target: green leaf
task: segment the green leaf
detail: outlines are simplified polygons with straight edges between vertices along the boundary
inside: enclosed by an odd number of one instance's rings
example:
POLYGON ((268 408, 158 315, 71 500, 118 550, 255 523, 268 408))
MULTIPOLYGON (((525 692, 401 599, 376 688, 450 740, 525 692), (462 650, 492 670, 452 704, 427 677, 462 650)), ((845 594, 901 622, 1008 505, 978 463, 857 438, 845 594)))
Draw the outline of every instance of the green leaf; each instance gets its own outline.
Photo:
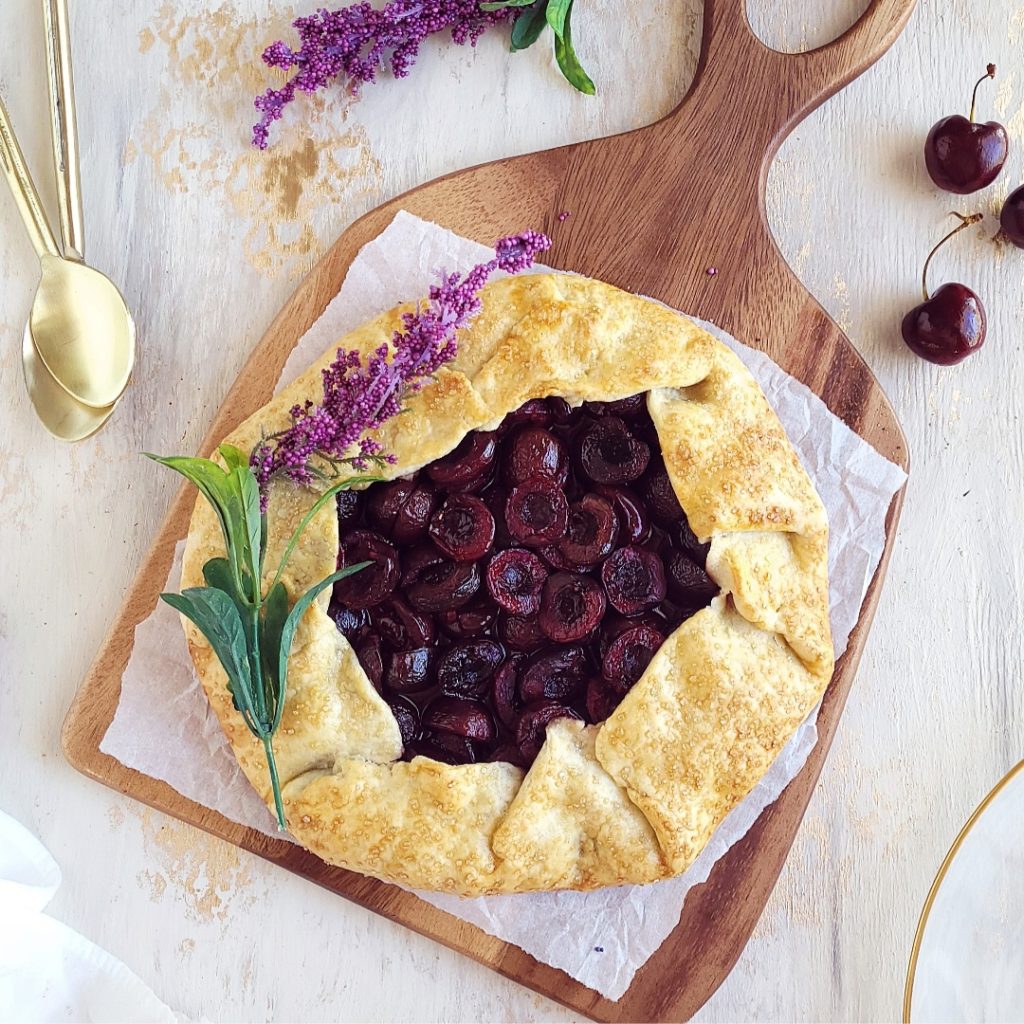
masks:
POLYGON ((532 10, 522 12, 516 19, 511 34, 511 48, 513 52, 524 50, 537 41, 547 24, 546 19, 546 9, 548 5, 548 0, 543 0, 532 10))
POLYGON ((258 721, 254 711, 252 678, 248 656, 248 644, 243 621, 235 602, 227 593, 216 587, 187 588, 180 594, 165 593, 160 596, 167 604, 192 621, 208 641, 228 676, 229 689, 250 730, 260 737, 270 724, 258 721))
POLYGON ((241 590, 240 561, 240 549, 244 545, 246 534, 245 513, 240 495, 229 474, 221 467, 211 460, 200 458, 173 456, 164 458, 144 452, 148 458, 176 471, 195 485, 206 498, 217 514, 221 527, 227 554, 236 573, 238 589, 241 590))
POLYGON ((492 0, 492 2, 479 3, 479 8, 484 11, 492 11, 510 8, 527 7, 533 4, 536 0, 492 0))
POLYGON ((366 561, 340 570, 330 575, 306 591, 293 607, 285 622, 281 632, 279 651, 278 676, 279 681, 279 700, 271 730, 273 732, 278 728, 283 710, 287 676, 287 665, 294 636, 302 617, 316 598, 328 587, 336 582, 360 571, 372 563, 366 561))
POLYGON ((267 594, 262 607, 261 654, 264 664, 264 670, 275 684, 275 711, 278 702, 283 702, 283 685, 285 681, 280 674, 281 663, 280 656, 281 643, 284 626, 289 614, 289 608, 287 590, 283 584, 277 583, 267 594))
POLYGON ((252 603, 258 603, 261 583, 262 544, 263 536, 259 488, 254 475, 246 463, 231 470, 230 478, 237 494, 242 513, 245 530, 245 545, 243 551, 238 552, 240 567, 247 569, 253 582, 252 603))
POLYGON ((546 9, 546 21, 551 27, 558 39, 562 39, 565 34, 565 26, 574 0, 550 0, 546 9))
POLYGON ((244 453, 236 446, 224 443, 220 445, 218 450, 224 460, 228 470, 230 472, 237 468, 248 466, 249 462, 244 453))
POLYGON ((579 91, 588 95, 594 95, 596 91, 595 85, 583 68, 574 50, 571 35, 571 9, 566 11, 563 35, 555 38, 555 54, 557 62, 565 78, 579 91))

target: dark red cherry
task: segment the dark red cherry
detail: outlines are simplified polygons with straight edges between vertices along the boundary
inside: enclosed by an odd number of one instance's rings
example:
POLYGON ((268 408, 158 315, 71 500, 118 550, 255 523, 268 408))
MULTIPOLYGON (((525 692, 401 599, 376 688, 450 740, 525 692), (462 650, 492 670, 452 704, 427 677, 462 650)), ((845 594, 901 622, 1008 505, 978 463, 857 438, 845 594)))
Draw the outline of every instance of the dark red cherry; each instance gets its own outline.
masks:
POLYGON ((334 599, 351 608, 368 608, 377 605, 392 593, 399 581, 399 559, 397 550, 380 535, 368 530, 355 530, 348 534, 342 543, 339 557, 349 566, 365 561, 372 563, 358 572, 335 583, 333 590, 334 599))
POLYGON ((665 637, 659 630, 647 625, 639 625, 621 633, 610 645, 602 661, 602 675, 607 682, 621 694, 625 694, 641 677, 657 651, 664 644, 665 637))
POLYGON ((435 648, 423 647, 410 650, 395 652, 390 658, 385 678, 388 688, 398 693, 411 693, 421 691, 433 685, 435 661, 435 648))
POLYGON ((706 564, 707 555, 710 549, 710 543, 701 543, 692 529, 686 517, 684 517, 678 527, 676 537, 676 544, 691 560, 702 566, 706 564))
POLYGON ((395 519, 391 534, 396 545, 407 546, 423 541, 426 536, 430 520, 437 503, 437 495, 434 489, 426 484, 417 484, 400 509, 395 519))
POLYGON ((664 528, 671 528, 684 517, 684 513, 664 465, 660 464, 649 472, 642 484, 647 506, 655 523, 664 528))
POLYGON ((606 598, 601 586, 593 578, 571 573, 558 573, 548 578, 544 588, 538 621, 544 634, 557 643, 572 643, 588 636, 600 623, 606 609, 606 598))
POLYGON ((559 552, 571 563, 587 567, 596 565, 614 549, 619 535, 619 523, 613 506, 607 499, 597 494, 589 493, 569 509, 565 536, 558 543, 559 552))
POLYGON ((510 763, 519 767, 524 768, 528 767, 528 763, 523 756, 518 746, 510 743, 506 743, 493 750, 487 759, 490 762, 503 762, 510 763))
POLYGON ((475 753, 469 740, 446 733, 430 733, 405 745, 404 758, 408 761, 420 756, 449 765, 457 765, 475 763, 475 753))
POLYGON ((350 490, 342 490, 336 495, 336 499, 338 515, 339 533, 343 536, 357 525, 361 516, 361 492, 350 490))
POLYGON ((634 615, 653 607, 665 598, 667 590, 664 568, 661 558, 653 552, 639 547, 632 546, 616 550, 601 567, 601 578, 609 601, 615 609, 624 615, 634 615))
POLYGON ((492 640, 483 639, 454 645, 442 657, 438 666, 437 677, 438 683, 445 694, 463 697, 479 697, 487 690, 487 683, 504 659, 504 652, 501 645, 492 640))
POLYGON ((598 484, 620 484, 635 480, 642 476, 648 465, 651 455, 650 446, 636 437, 619 417, 607 416, 593 421, 583 428, 579 444, 579 455, 581 467, 588 478, 598 484))
POLYGON ((543 585, 549 573, 538 555, 524 549, 511 548, 493 555, 487 568, 486 581, 490 594, 501 608, 516 615, 534 615, 539 611, 543 585))
POLYGON ((332 599, 329 608, 329 614, 334 621, 338 630, 351 642, 359 638, 369 625, 370 621, 368 610, 363 609, 352 609, 332 599))
POLYGON ((588 669, 587 657, 582 647, 575 646, 561 648, 533 659, 521 674, 519 684, 519 694, 524 705, 546 698, 566 703, 583 688, 588 669))
POLYGON ((517 487, 531 479, 541 477, 560 485, 566 481, 568 474, 568 458, 564 445, 548 430, 534 426, 527 426, 514 433, 505 443, 506 450, 504 464, 506 480, 510 486, 517 487))
POLYGON ((519 661, 510 659, 503 664, 493 675, 491 683, 491 699, 495 710, 502 724, 509 730, 514 730, 518 720, 518 714, 516 710, 516 698, 519 661))
POLYGON ((989 64, 985 75, 975 84, 969 116, 953 115, 942 119, 932 127, 927 137, 924 151, 927 170, 934 183, 944 190, 957 194, 969 194, 986 187, 994 181, 1005 163, 1008 152, 1008 138, 1006 130, 1002 124, 992 121, 981 124, 974 121, 975 104, 978 87, 984 80, 995 77, 995 65, 989 64))
POLYGON ((719 588, 702 567, 681 551, 672 549, 668 554, 665 564, 669 594, 675 602, 686 608, 699 608, 708 604, 719 593, 719 588))
POLYGON ((621 701, 621 695, 617 693, 600 677, 593 677, 588 682, 586 691, 585 704, 588 721, 593 724, 601 723, 609 717, 621 701))
POLYGON ((553 421, 552 411, 545 399, 530 399, 516 410, 506 416, 499 428, 499 434, 509 433, 518 426, 529 425, 541 427, 548 427, 553 421))
POLYGON ((478 483, 489 474, 496 460, 498 448, 496 434, 492 432, 474 432, 467 435, 453 452, 426 468, 426 473, 435 484, 448 490, 460 490, 478 483))
POLYGON ((559 718, 579 719, 579 715, 572 709, 555 701, 544 699, 527 706, 522 711, 516 731, 516 741, 523 756, 529 762, 535 759, 544 743, 548 724, 559 718))
POLYGON ((533 547, 543 546, 560 538, 565 531, 568 514, 568 504, 563 490, 549 478, 535 477, 514 488, 509 495, 506 505, 505 518, 508 531, 517 542, 533 547))
POLYGON ((435 613, 460 608, 470 602, 480 589, 481 579, 477 563, 444 559, 419 571, 414 580, 406 585, 406 596, 410 604, 419 611, 435 613))
POLYGON ((422 719, 423 727, 434 732, 447 732, 480 743, 489 743, 494 740, 496 731, 493 720, 485 707, 480 702, 457 697, 441 696, 431 702, 423 712, 422 719))
POLYGON ((957 283, 946 283, 930 296, 927 287, 927 273, 931 260, 935 253, 946 241, 965 228, 981 219, 980 213, 967 217, 956 214, 962 223, 942 239, 932 250, 925 262, 922 278, 924 301, 906 314, 901 325, 901 333, 906 344, 917 355, 931 362, 943 365, 956 364, 981 347, 985 340, 987 323, 986 313, 979 297, 965 285, 957 283))
POLYGON ((495 622, 498 610, 488 596, 482 595, 463 607, 436 613, 436 620, 445 633, 457 640, 469 640, 479 637, 488 632, 495 622))
POLYGON ((415 485, 409 481, 398 479, 392 481, 380 483, 370 487, 366 493, 365 506, 366 517, 370 526, 384 535, 390 536, 400 511, 415 489, 415 485))
POLYGON ((434 513, 430 523, 429 534, 439 549, 458 561, 474 561, 484 556, 493 546, 495 534, 495 521, 487 505, 478 497, 467 494, 455 494, 449 496, 434 513))
POLYGON ((618 516, 620 526, 619 543, 636 544, 644 542, 650 536, 651 524, 650 515, 644 502, 632 489, 621 487, 603 486, 598 489, 600 494, 611 502, 618 516))
POLYGON ((414 703, 406 697, 399 695, 395 695, 388 698, 388 703, 399 727, 402 739, 403 747, 407 747, 419 733, 420 726, 418 709, 414 703))
POLYGON ((394 597, 373 610, 372 619, 374 626, 388 644, 395 650, 405 650, 432 646, 436 638, 436 629, 432 618, 416 611, 400 598, 394 597))
POLYGON ((382 689, 384 678, 384 659, 383 642, 380 636, 376 634, 368 634, 354 646, 358 660, 374 688, 379 691, 382 689))
POLYGON ((640 393, 623 399, 607 402, 591 402, 585 403, 585 409, 592 414, 599 417, 608 415, 623 418, 632 418, 642 415, 646 410, 646 393, 640 393))
POLYGON ((500 639, 511 649, 529 653, 537 650, 547 642, 548 638, 541 629, 537 616, 500 615, 498 619, 497 632, 500 639))
POLYGON ((1000 221, 1003 237, 1019 248, 1024 249, 1024 185, 1011 192, 1006 200, 1001 211, 1000 221))

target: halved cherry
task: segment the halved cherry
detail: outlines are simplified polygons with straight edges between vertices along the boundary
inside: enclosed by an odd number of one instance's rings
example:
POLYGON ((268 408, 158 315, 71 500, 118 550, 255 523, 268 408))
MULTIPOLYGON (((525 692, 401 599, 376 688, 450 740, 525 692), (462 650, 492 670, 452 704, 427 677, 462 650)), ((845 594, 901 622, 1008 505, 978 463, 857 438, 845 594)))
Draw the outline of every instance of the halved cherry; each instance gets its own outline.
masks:
POLYGON ((440 612, 459 608, 470 602, 480 589, 481 580, 478 565, 472 562, 461 562, 445 559, 419 571, 414 580, 407 585, 406 596, 412 606, 422 612, 440 612))
POLYGON ((582 647, 573 646, 559 649, 533 659, 522 673, 519 683, 519 694, 523 703, 527 704, 546 698, 566 703, 582 689, 588 669, 587 657, 582 647))
POLYGON ((351 642, 357 639, 369 625, 370 621, 368 612, 364 609, 352 609, 332 599, 328 613, 335 623, 338 630, 351 642))
POLYGON ((406 546, 417 543, 425 539, 432 514, 437 503, 437 493, 429 484, 417 484, 400 509, 395 519, 391 532, 393 540, 399 545, 406 546))
POLYGON ((702 544, 693 531, 685 515, 677 529, 677 542, 680 548, 696 563, 701 566, 705 566, 708 553, 710 549, 710 543, 702 544))
POLYGON ((512 764, 521 768, 527 768, 528 764, 517 746, 511 743, 507 743, 498 747, 491 752, 487 759, 490 762, 504 762, 512 764))
POLYGON ((546 399, 530 399, 516 410, 508 414, 502 422, 499 428, 499 434, 508 433, 518 426, 527 425, 546 427, 552 423, 554 419, 553 412, 546 399))
POLYGON ((613 416, 625 418, 630 418, 642 415, 646 412, 646 393, 640 393, 623 399, 606 402, 591 402, 584 404, 587 411, 597 416, 613 416))
POLYGON ((479 696, 486 690, 488 681, 504 660, 504 651, 501 645, 492 640, 482 639, 475 641, 453 645, 442 657, 438 667, 437 680, 443 692, 450 695, 464 697, 479 696))
POLYGON ((353 565, 365 561, 372 563, 360 571, 334 583, 333 594, 335 599, 351 608, 368 608, 377 605, 393 592, 399 580, 399 557, 396 548, 378 534, 368 530, 355 530, 348 534, 342 543, 340 556, 346 565, 353 565))
POLYGON ((570 506, 567 521, 566 533, 558 543, 559 551, 569 562, 587 567, 596 565, 614 549, 619 535, 619 522, 612 504, 605 498, 595 493, 588 493, 578 502, 570 506))
POLYGON ((542 588, 549 572, 536 554, 521 548, 510 548, 498 553, 491 558, 486 574, 486 581, 490 594, 503 609, 517 615, 534 615, 540 610, 542 588))
POLYGON ((516 541, 531 547, 543 546, 560 538, 565 531, 568 514, 568 504, 563 490, 548 478, 535 477, 514 488, 509 495, 506 505, 505 515, 508 531, 516 541))
POLYGON ((495 521, 487 505, 478 497, 467 494, 455 494, 449 496, 432 516, 429 529, 430 536, 441 551, 460 562, 474 561, 484 556, 493 546, 495 534, 495 521))
POLYGON ((636 546, 629 546, 615 551, 601 566, 601 577, 609 601, 615 609, 624 615, 634 615, 654 607, 665 598, 667 590, 664 568, 660 557, 653 552, 636 546))
POLYGON ((663 464, 659 464, 649 472, 642 483, 643 494, 652 517, 658 525, 667 528, 671 527, 684 518, 684 513, 667 472, 663 464))
POLYGON ((641 677, 652 659, 664 642, 665 638, 661 632, 647 625, 639 625, 620 634, 609 647, 602 662, 602 675, 607 682, 621 694, 625 694, 641 677))
POLYGON ((515 703, 519 662, 510 658, 494 673, 491 683, 491 696, 493 705, 503 725, 510 730, 515 730, 518 719, 515 703))
POLYGON ((435 648, 422 647, 393 653, 389 662, 385 679, 388 688, 398 693, 413 693, 428 689, 434 683, 435 648))
POLYGON ((516 730, 516 741, 523 757, 529 762, 534 760, 542 747, 546 737, 546 727, 553 721, 559 718, 570 718, 578 720, 580 716, 571 708, 556 701, 544 699, 533 703, 523 709, 516 730))
POLYGON ((426 468, 426 473, 435 484, 447 490, 461 490, 467 485, 471 485, 480 481, 489 474, 494 465, 497 454, 497 435, 492 432, 474 432, 467 435, 453 452, 426 468))
POLYGON ((414 740, 405 746, 404 759, 410 761, 416 757, 424 757, 452 766, 475 762, 475 754, 472 745, 468 740, 448 734, 435 734, 431 733, 414 740), (454 740, 458 742, 449 744, 444 740, 454 740))
POLYGON ((436 638, 436 629, 432 618, 416 611, 399 597, 394 597, 374 609, 372 619, 374 625, 383 638, 394 650, 406 650, 432 646, 436 638))
POLYGON ((650 515, 644 503, 634 490, 624 487, 602 486, 597 489, 601 495, 611 502, 618 515, 621 528, 619 542, 626 544, 639 544, 647 540, 651 531, 650 515))
POLYGON ((599 624, 606 608, 606 599, 601 587, 596 581, 588 577, 571 573, 559 573, 549 577, 544 587, 540 612, 538 618, 541 629, 550 639, 558 643, 571 643, 582 639, 592 632, 599 624))
POLYGON ((579 444, 580 463, 585 474, 597 484, 620 484, 635 480, 642 476, 651 458, 650 446, 635 436, 620 417, 607 416, 584 425, 579 444))
POLYGON ((504 464, 506 482, 513 487, 518 487, 529 480, 540 477, 561 485, 566 481, 569 468, 567 452, 562 442, 549 431, 540 427, 528 426, 516 432, 507 442, 504 464))
POLYGON ((457 640, 469 640, 480 637, 490 630, 496 619, 498 610, 490 598, 482 593, 471 602, 459 608, 435 613, 436 620, 445 633, 457 640))
POLYGON ((588 681, 585 701, 587 720, 592 724, 596 724, 606 721, 614 711, 622 699, 621 695, 617 693, 600 677, 593 677, 588 681))
POLYGON ((378 634, 372 633, 367 635, 355 645, 357 658, 374 688, 378 691, 382 689, 384 678, 384 660, 383 641, 378 634))
POLYGON ((498 619, 497 632, 501 641, 514 650, 530 653, 537 650, 547 642, 548 638, 542 630, 537 616, 500 615, 498 619))
POLYGON ((336 496, 339 531, 343 536, 358 525, 362 512, 361 499, 361 493, 353 490, 341 490, 336 496))
POLYGON ((366 493, 366 501, 365 505, 367 521, 372 528, 385 535, 390 535, 400 511, 415 489, 415 485, 411 481, 397 479, 371 486, 366 493))
POLYGON ((406 747, 414 741, 420 730, 419 712, 415 704, 405 696, 395 695, 388 698, 388 704, 395 718, 400 730, 403 746, 406 747))
POLYGON ((493 742, 496 732, 493 719, 483 704, 478 701, 448 696, 441 696, 432 701, 423 712, 422 721, 424 728, 436 732, 452 733, 478 743, 488 743, 493 742))
POLYGON ((681 551, 673 550, 669 555, 666 563, 669 592, 674 600, 681 605, 690 608, 699 608, 708 604, 719 592, 719 587, 708 575, 704 569, 681 551))

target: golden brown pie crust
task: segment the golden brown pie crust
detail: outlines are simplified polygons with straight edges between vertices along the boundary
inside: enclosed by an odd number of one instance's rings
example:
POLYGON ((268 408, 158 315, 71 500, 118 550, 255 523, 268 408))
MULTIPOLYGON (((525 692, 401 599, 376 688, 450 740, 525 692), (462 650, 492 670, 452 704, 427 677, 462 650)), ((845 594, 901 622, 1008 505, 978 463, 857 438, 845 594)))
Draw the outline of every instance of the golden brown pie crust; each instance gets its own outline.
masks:
MULTIPOLYGON (((453 450, 469 430, 491 429, 528 399, 560 394, 572 403, 615 400, 645 391, 673 486, 697 536, 711 544, 707 567, 723 594, 673 632, 616 712, 598 727, 562 719, 549 726, 545 746, 527 774, 507 763, 451 766, 420 758, 402 763, 398 725, 326 611, 327 593, 307 612, 294 641, 283 722, 275 743, 290 832, 301 844, 332 864, 412 887, 471 895, 643 883, 680 873, 689 866, 727 813, 747 795, 821 696, 834 668, 828 616, 827 519, 821 502, 759 386, 733 352, 683 316, 595 280, 540 273, 501 280, 482 290, 482 313, 459 337, 459 356, 378 435, 398 460, 388 476, 407 474, 453 450)), ((208 698, 246 775, 265 800, 271 796, 262 749, 232 707, 225 675, 202 635, 185 621, 190 651, 208 698)), ((292 598, 334 570, 339 538, 332 504, 311 523, 283 578, 292 598)), ((287 427, 289 407, 321 393, 320 372, 334 357, 334 348, 226 439, 248 452, 262 435, 287 427)), ((202 565, 224 552, 218 522, 204 499, 195 505, 185 552, 182 587, 203 585, 202 565)), ((316 496, 284 482, 271 490, 268 566, 274 567, 284 542, 316 496)), ((398 330, 403 306, 357 329, 337 344, 369 353, 398 330)))

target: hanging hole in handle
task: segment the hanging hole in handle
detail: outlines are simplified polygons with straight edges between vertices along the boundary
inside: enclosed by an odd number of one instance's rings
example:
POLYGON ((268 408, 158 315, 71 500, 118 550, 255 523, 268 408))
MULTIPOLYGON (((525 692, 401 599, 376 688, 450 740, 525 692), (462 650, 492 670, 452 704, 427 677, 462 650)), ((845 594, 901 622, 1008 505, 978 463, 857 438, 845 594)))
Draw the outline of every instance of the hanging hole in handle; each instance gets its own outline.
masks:
POLYGON ((840 36, 856 23, 870 5, 871 0, 776 0, 746 0, 747 16, 751 31, 765 46, 778 52, 790 54, 801 53, 827 44, 840 36))

